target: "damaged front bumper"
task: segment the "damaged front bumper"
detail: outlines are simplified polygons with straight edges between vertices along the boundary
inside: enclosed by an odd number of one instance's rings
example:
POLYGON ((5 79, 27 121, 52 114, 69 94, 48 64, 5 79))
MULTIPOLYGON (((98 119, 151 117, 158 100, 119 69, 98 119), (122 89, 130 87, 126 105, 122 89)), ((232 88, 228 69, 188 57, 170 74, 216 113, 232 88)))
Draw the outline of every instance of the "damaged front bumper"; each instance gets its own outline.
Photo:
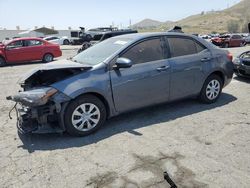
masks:
POLYGON ((17 127, 19 132, 24 134, 29 133, 50 133, 54 132, 58 133, 66 131, 65 130, 63 122, 63 112, 67 103, 71 99, 64 94, 59 92, 52 88, 42 88, 28 91, 21 92, 14 96, 7 97, 8 101, 9 100, 15 101, 18 105, 16 105, 17 117, 17 127))

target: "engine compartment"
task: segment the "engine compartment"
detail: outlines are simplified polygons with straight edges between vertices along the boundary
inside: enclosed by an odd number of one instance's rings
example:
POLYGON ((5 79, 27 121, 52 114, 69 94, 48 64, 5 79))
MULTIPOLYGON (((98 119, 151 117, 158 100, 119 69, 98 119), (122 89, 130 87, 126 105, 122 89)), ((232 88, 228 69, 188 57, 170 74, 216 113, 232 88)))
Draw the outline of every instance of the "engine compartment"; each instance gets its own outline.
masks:
POLYGON ((24 90, 25 91, 34 88, 39 87, 48 86, 59 81, 66 79, 70 77, 81 73, 87 69, 85 68, 67 68, 63 69, 58 69, 44 70, 40 70, 35 73, 28 78, 22 83, 21 82, 21 86, 24 90))

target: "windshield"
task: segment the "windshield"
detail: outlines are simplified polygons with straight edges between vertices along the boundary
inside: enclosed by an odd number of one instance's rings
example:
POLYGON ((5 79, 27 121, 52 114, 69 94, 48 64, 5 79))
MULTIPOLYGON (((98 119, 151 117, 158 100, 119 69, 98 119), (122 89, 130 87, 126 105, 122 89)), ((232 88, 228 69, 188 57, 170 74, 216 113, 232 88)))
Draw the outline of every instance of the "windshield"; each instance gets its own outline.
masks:
POLYGON ((103 62, 104 61, 112 55, 123 47, 133 39, 123 38, 111 38, 107 40, 106 40, 95 45, 80 53, 74 57, 73 56, 72 61, 79 62, 77 63, 92 65, 96 65, 103 62))

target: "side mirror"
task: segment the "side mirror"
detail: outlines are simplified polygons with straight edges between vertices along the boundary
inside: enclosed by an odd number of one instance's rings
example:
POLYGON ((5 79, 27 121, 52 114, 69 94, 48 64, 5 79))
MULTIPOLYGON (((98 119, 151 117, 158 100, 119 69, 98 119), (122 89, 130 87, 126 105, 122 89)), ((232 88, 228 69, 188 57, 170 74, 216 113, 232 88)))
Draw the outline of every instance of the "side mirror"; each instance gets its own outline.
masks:
POLYGON ((118 69, 121 68, 130 68, 133 64, 133 63, 130 59, 124 58, 119 58, 115 61, 117 62, 115 63, 118 69))

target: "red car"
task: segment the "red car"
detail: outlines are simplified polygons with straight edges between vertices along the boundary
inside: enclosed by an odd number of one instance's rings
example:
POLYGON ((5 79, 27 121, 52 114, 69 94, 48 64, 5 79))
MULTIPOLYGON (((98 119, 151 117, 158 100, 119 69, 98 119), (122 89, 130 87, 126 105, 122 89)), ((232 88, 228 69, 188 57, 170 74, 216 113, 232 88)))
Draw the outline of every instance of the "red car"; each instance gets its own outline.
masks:
POLYGON ((9 63, 14 63, 27 62, 32 61, 41 60, 44 62, 48 62, 53 61, 53 58, 58 57, 62 55, 59 45, 51 43, 40 38, 19 38, 9 41, 5 42, 1 44, 0 45, 0 66, 3 66, 9 63))
POLYGON ((233 47, 241 47, 245 45, 246 45, 246 43, 244 39, 241 35, 236 34, 232 34, 230 35, 223 35, 219 37, 212 38, 211 41, 214 45, 226 48, 233 47))

